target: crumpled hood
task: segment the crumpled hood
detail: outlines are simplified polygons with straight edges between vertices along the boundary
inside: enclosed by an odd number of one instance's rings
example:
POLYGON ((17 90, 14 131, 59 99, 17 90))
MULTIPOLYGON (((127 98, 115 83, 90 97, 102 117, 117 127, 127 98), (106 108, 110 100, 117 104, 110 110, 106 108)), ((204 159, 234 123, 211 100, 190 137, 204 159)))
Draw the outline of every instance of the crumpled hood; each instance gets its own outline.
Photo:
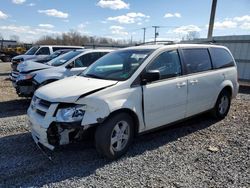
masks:
POLYGON ((51 102, 59 102, 72 103, 76 101, 79 97, 90 92, 97 90, 103 89, 110 86, 115 85, 118 81, 105 80, 99 79, 89 78, 78 76, 74 76, 72 77, 66 78, 52 83, 44 86, 38 89, 35 93, 36 96, 45 100, 47 100, 51 102))
POLYGON ((20 72, 32 72, 37 70, 48 69, 46 68, 51 68, 53 67, 45 64, 44 64, 31 61, 23 61, 25 62, 21 63, 17 66, 17 70, 20 72))
POLYGON ((19 55, 14 57, 13 60, 19 59, 23 59, 23 61, 29 60, 37 58, 37 55, 28 55, 22 54, 24 55, 19 55))

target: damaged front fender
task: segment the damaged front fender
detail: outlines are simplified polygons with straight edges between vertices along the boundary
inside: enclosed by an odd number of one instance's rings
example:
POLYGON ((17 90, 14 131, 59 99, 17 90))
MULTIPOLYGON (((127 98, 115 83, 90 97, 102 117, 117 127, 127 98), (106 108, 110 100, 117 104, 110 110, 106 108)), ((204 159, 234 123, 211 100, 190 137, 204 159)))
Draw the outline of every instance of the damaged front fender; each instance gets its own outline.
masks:
POLYGON ((97 98, 86 98, 82 99, 81 98, 78 102, 77 100, 77 104, 84 104, 86 105, 84 111, 85 109, 85 113, 81 123, 82 127, 83 126, 100 123, 102 123, 105 119, 110 114, 110 110, 108 104, 102 100, 101 100, 97 98))

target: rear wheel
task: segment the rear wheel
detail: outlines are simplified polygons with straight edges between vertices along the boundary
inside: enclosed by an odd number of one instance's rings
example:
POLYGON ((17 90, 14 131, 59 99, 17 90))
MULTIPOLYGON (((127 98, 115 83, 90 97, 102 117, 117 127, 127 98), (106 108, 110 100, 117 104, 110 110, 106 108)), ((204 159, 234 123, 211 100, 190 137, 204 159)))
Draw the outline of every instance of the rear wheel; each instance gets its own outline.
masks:
POLYGON ((119 157, 124 154, 127 150, 133 139, 134 133, 134 129, 133 120, 128 114, 124 113, 120 113, 115 115, 111 117, 101 125, 97 127, 95 135, 96 148, 99 153, 111 159, 115 159, 119 157))
POLYGON ((225 116, 228 114, 230 107, 231 101, 231 97, 230 93, 226 90, 223 90, 220 94, 218 98, 215 106, 212 112, 213 112, 214 117, 218 119, 222 119, 226 117, 225 116))

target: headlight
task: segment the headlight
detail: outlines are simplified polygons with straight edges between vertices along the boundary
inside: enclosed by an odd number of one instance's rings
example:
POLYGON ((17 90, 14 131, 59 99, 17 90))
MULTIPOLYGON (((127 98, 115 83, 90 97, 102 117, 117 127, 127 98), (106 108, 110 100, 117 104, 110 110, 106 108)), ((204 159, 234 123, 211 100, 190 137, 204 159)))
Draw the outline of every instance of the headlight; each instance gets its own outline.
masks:
POLYGON ((65 108, 59 109, 56 115, 56 121, 59 122, 77 122, 82 120, 85 113, 85 110, 82 109, 84 109, 86 105, 77 105, 77 106, 65 108))
POLYGON ((17 78, 17 80, 27 80, 31 79, 36 75, 34 74, 19 74, 17 78))

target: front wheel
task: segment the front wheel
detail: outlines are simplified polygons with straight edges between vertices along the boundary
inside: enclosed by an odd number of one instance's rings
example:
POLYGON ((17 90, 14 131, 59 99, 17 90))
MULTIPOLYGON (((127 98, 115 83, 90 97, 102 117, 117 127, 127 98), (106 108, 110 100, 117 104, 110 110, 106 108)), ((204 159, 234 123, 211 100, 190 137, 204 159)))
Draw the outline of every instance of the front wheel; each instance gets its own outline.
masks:
POLYGON ((220 94, 218 98, 215 106, 212 112, 213 112, 214 117, 218 119, 222 119, 226 117, 225 116, 228 114, 230 108, 231 100, 231 96, 229 92, 225 90, 223 90, 220 94))
POLYGON ((99 153, 111 159, 115 159, 126 153, 127 150, 133 139, 134 134, 134 130, 133 119, 128 114, 124 113, 120 113, 115 115, 111 117, 101 125, 97 127, 95 134, 95 136, 96 148, 99 153))

